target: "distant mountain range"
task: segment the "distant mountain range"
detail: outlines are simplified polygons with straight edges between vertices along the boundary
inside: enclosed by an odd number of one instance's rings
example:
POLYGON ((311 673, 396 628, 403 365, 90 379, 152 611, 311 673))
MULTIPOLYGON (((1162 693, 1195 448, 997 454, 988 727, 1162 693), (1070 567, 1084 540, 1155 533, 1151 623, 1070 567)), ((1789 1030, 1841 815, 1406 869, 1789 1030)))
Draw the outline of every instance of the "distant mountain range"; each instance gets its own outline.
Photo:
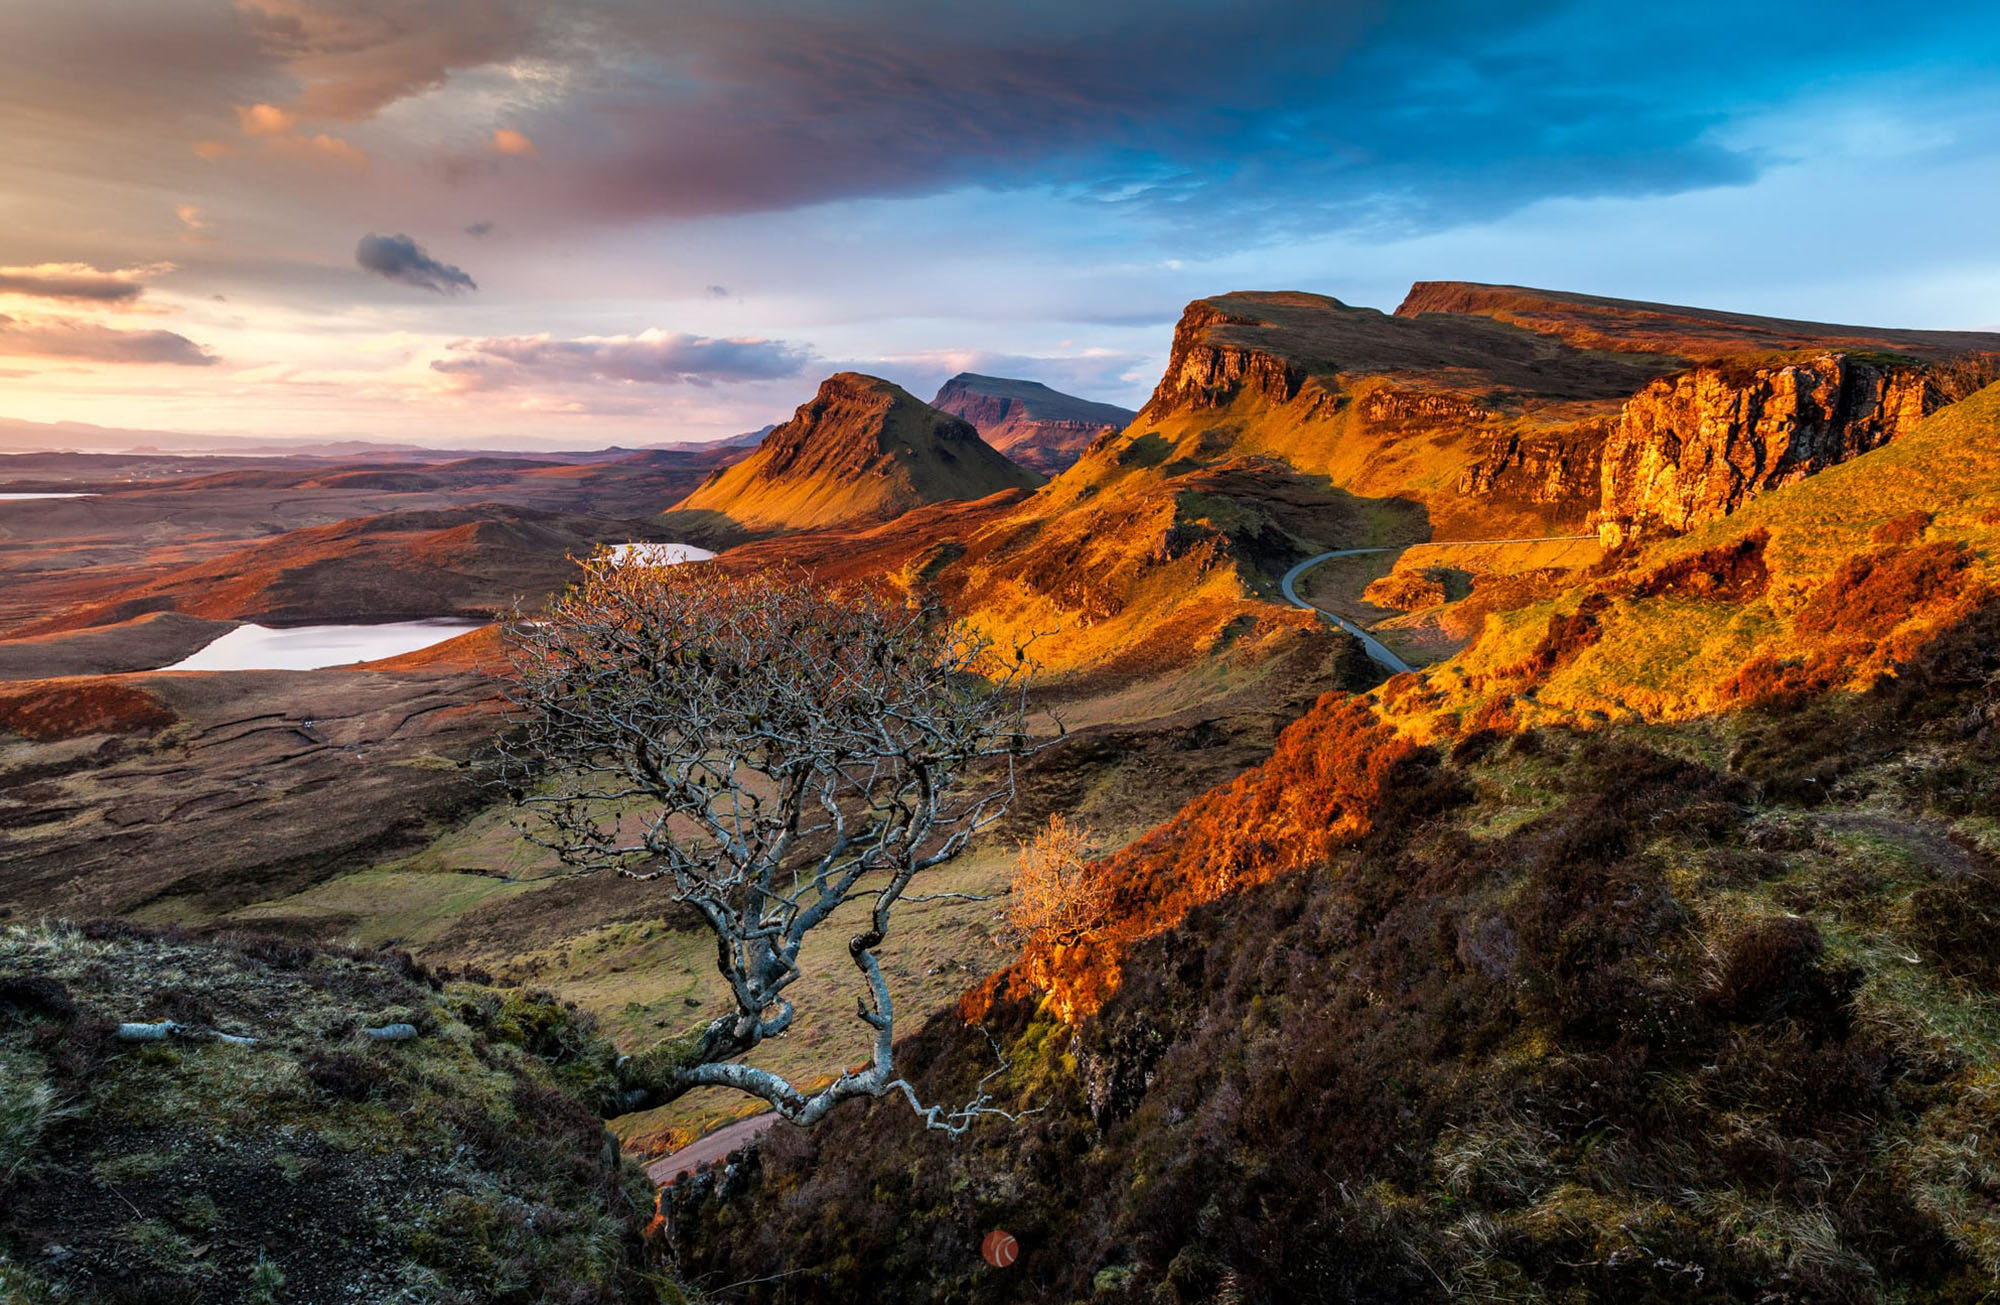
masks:
POLYGON ((962 373, 940 387, 932 406, 970 421, 986 441, 1018 463, 1048 475, 1057 474, 1074 464, 1094 439, 1125 427, 1137 413, 1114 405, 1090 401, 1057 391, 1039 382, 962 373))
POLYGON ((544 447, 500 449, 444 448, 411 443, 349 439, 294 439, 119 428, 72 422, 47 423, 0 417, 0 455, 49 452, 102 453, 200 453, 245 456, 288 456, 351 459, 359 457, 393 457, 404 460, 446 461, 475 456, 553 458, 571 462, 612 461, 645 450, 698 452, 754 446, 773 427, 769 426, 712 441, 667 441, 630 448, 611 446, 598 450, 544 447))

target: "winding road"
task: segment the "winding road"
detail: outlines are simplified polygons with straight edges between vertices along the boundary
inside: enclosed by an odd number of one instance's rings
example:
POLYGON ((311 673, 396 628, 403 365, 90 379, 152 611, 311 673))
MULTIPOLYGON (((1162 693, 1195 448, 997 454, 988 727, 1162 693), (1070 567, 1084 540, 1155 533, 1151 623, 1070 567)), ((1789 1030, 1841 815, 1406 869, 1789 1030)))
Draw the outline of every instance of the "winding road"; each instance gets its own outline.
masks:
POLYGON ((724 1160, 781 1120, 777 1113, 767 1111, 735 1122, 712 1132, 681 1149, 645 1165, 646 1172, 656 1186, 668 1186, 707 1163, 724 1160))
POLYGON ((1330 551, 1307 559, 1292 567, 1281 579, 1281 589, 1286 599, 1298 607, 1316 612, 1325 619, 1358 640, 1367 656, 1394 673, 1405 673, 1414 669, 1357 624, 1344 617, 1306 601, 1296 592, 1295 583, 1304 573, 1329 560, 1347 556, 1398 551, 1392 548, 1379 547, 1330 551))
MULTIPOLYGON (((1331 551, 1307 558, 1291 568, 1280 580, 1283 596, 1297 607, 1313 611, 1358 640, 1367 656, 1393 673, 1406 673, 1414 669, 1353 621, 1306 601, 1296 592, 1295 583, 1308 571, 1329 560, 1347 556, 1401 551, 1414 545, 1395 547, 1356 548, 1331 551)), ((1426 546, 1441 547, 1550 542, 1595 539, 1595 534, 1509 539, 1448 541, 1426 541, 1426 546)))

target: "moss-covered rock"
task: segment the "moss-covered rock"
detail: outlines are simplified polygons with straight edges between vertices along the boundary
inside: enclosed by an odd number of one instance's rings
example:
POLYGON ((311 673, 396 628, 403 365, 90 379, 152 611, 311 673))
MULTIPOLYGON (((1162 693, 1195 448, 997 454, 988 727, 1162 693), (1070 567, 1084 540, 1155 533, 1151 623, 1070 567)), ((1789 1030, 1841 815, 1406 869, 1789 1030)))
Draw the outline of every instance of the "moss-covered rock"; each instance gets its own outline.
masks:
POLYGON ((9 1302, 248 1301, 628 1302, 660 1298, 643 1239, 653 1197, 641 1171, 624 1161, 600 1120, 615 1089, 615 1052, 585 1017, 546 996, 443 980, 401 957, 338 951, 271 940, 200 941, 113 925, 47 925, 0 932, 0 1298, 9 1302), (156 1042, 120 1040, 118 1024, 173 1021, 175 1032, 156 1042), (409 1023, 417 1035, 400 1041, 371 1038, 365 1029, 409 1023))

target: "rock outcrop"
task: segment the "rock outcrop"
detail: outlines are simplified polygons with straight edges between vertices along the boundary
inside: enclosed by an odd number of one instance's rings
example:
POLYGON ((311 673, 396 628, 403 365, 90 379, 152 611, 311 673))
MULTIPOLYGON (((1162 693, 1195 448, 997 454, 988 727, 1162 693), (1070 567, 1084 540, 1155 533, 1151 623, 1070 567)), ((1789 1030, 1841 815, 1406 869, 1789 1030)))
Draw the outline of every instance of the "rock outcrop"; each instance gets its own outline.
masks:
POLYGON ((1610 548, 1644 535, 1682 531, 1733 512, 1750 497, 1799 480, 1885 444, 1936 410, 2000 377, 2000 354, 1975 355, 1953 364, 1931 365, 1917 361, 1828 351, 1805 357, 1761 363, 1747 360, 1712 363, 1654 382, 1627 402, 1602 454, 1599 534, 1610 548))
POLYGON ((931 405, 971 423, 987 443, 1021 465, 1045 474, 1054 475, 1072 466, 1095 439, 1124 427, 1137 415, 1131 410, 1066 394, 1034 381, 961 373, 941 387, 931 405))
POLYGON ((1484 453, 1461 473, 1456 487, 1461 496, 1520 500, 1558 510, 1566 519, 1588 513, 1597 506, 1600 489, 1599 465, 1603 448, 1614 423, 1606 418, 1590 418, 1551 430, 1509 430, 1493 438, 1484 453))
MULTIPOLYGON (((1171 411, 1225 407, 1246 388, 1271 406, 1286 403, 1296 396, 1308 372, 1299 362, 1266 348, 1231 340, 1213 328, 1236 326, 1254 328, 1262 324, 1262 317, 1229 309, 1216 299, 1191 302, 1177 326, 1167 368, 1142 415, 1159 416, 1171 411)), ((1331 299, 1323 301, 1330 308, 1343 309, 1347 306, 1331 299)), ((1275 301, 1283 296, 1261 296, 1275 301)))
POLYGON ((807 529, 889 518, 924 504, 957 499, 977 499, 1004 490, 1034 488, 1042 479, 989 446, 970 423, 928 405, 888 381, 855 373, 839 373, 823 382, 816 396, 767 436, 749 458, 717 473, 676 506, 674 514, 703 513, 753 531, 807 529))

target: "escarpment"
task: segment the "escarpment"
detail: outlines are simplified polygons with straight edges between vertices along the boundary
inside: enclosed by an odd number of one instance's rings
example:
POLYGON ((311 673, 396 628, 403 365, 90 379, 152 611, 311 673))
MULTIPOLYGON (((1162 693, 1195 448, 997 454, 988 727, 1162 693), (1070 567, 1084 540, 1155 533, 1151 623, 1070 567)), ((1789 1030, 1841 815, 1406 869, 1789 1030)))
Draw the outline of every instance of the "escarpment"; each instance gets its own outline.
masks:
POLYGON ((1600 460, 1614 421, 1595 417, 1548 431, 1508 431, 1492 439, 1485 453, 1462 472, 1456 486, 1458 494, 1471 497, 1518 498, 1557 510, 1564 519, 1581 517, 1598 507, 1600 491, 1600 460))
MULTIPOLYGON (((1214 300, 1198 300, 1188 305, 1176 329, 1167 367, 1142 415, 1159 417, 1171 412, 1222 408, 1246 390, 1270 405, 1281 405, 1296 397, 1307 373, 1303 365, 1266 348, 1234 341, 1215 332, 1213 328, 1233 326, 1257 327, 1259 317, 1228 309, 1214 300)), ((1346 308, 1336 300, 1327 301, 1334 308, 1346 308)))
POLYGON ((1649 534, 1684 531, 1737 510, 1748 499, 1854 458, 1895 438, 1932 413, 2000 377, 2000 354, 1978 354, 1947 365, 1833 351, 1812 356, 1763 364, 1733 360, 1710 364, 1654 382, 1627 402, 1604 448, 1601 465, 1599 533, 1607 547, 1649 534))

